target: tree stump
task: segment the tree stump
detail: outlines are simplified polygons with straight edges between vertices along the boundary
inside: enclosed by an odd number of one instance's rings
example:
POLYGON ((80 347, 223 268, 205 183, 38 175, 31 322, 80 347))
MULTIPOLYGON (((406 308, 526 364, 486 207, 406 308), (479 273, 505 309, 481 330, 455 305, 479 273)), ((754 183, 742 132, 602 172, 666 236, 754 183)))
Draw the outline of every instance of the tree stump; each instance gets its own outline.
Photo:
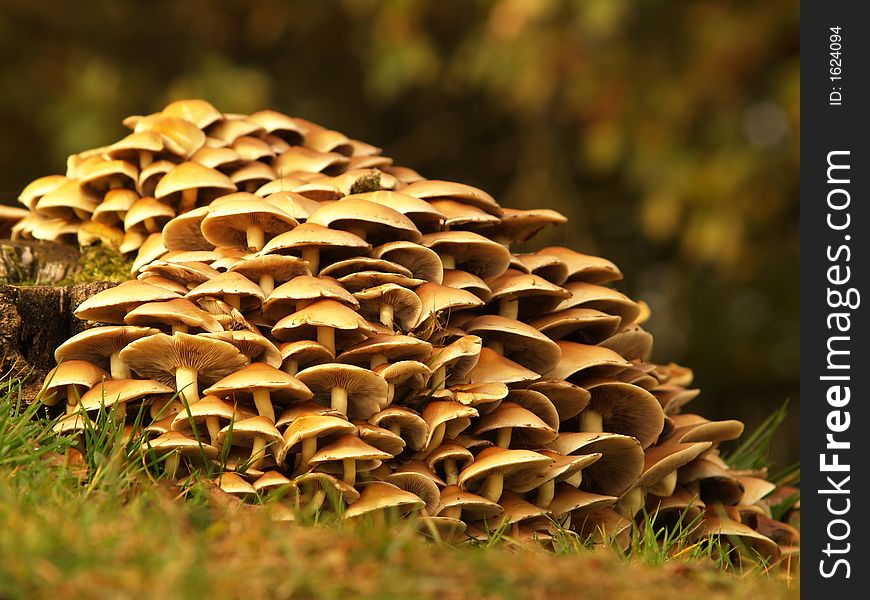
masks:
POLYGON ((80 269, 80 253, 75 247, 45 241, 1 239, 0 244, 0 282, 11 284, 26 284, 49 285, 74 276, 80 269))

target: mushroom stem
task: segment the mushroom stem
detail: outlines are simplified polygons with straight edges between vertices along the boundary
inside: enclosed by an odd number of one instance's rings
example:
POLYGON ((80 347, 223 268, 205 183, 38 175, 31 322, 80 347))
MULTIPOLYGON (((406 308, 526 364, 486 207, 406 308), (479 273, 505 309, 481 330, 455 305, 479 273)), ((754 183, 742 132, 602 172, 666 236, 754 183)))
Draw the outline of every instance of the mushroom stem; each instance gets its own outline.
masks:
POLYGON ((437 513, 439 517, 444 517, 457 519, 461 519, 462 508, 458 506, 446 508, 437 513))
POLYGON ((255 436, 253 440, 252 448, 250 456, 250 464, 249 468, 254 469, 258 469, 262 463, 265 457, 266 441, 263 436, 255 436))
POLYGON ((152 217, 144 219, 144 225, 148 233, 154 233, 160 231, 160 227, 156 220, 152 217))
POLYGON ((548 508, 553 499, 555 492, 555 479, 551 479, 538 487, 535 504, 542 508, 548 508))
POLYGON ((432 380, 437 388, 446 388, 446 365, 442 365, 437 369, 433 375, 432 380))
POLYGON ((445 474, 445 481, 448 485, 452 485, 457 483, 458 479, 459 471, 457 463, 454 459, 446 459, 443 463, 445 474))
POLYGON ((298 360, 294 359, 289 359, 291 360, 287 360, 284 366, 284 372, 294 377, 298 372, 299 366, 298 360))
POLYGON ((644 502, 644 494, 642 489, 638 485, 624 494, 617 503, 616 508, 618 513, 627 518, 632 518, 639 511, 643 508, 644 502))
POLYGON ((353 486, 356 481, 356 460, 351 458, 342 460, 343 468, 343 481, 349 485, 353 486))
POLYGON ((298 469, 298 472, 304 472, 309 466, 309 461, 317 451, 317 437, 310 437, 302 440, 302 444, 300 462, 298 469))
POLYGON ((176 324, 172 325, 172 333, 187 333, 188 331, 188 326, 184 324, 178 323, 180 324, 176 324))
POLYGON ((456 269, 456 261, 454 255, 439 255, 441 259, 442 265, 444 269, 456 269))
POLYGON ((504 478, 502 472, 497 472, 488 476, 480 490, 480 495, 494 502, 498 502, 503 492, 503 482, 504 478))
POLYGON ((178 212, 180 214, 188 212, 196 207, 197 199, 197 188, 190 188, 182 191, 181 201, 178 212))
POLYGON ((259 285, 265 295, 268 296, 274 289, 275 285, 275 281, 274 277, 270 274, 262 274, 259 279, 259 285))
POLYGON ((140 171, 151 164, 153 161, 153 151, 143 150, 139 154, 139 165, 140 171))
POLYGON ((361 238, 361 239, 366 240, 366 230, 363 228, 357 228, 349 227, 347 230, 348 232, 353 234, 361 238))
POLYGON ((388 388, 386 401, 387 405, 392 404, 395 396, 395 386, 392 382, 388 381, 388 388))
POLYGON ((179 367, 176 371, 175 375, 176 379, 176 389, 180 395, 184 398, 188 405, 192 405, 199 401, 198 384, 198 375, 197 371, 189 367, 179 367))
POLYGON ((306 247, 301 251, 302 259, 308 262, 311 272, 315 277, 319 272, 320 255, 318 247, 306 247))
POLYGON ((110 372, 112 379, 130 379, 130 372, 127 366, 120 358, 120 349, 119 351, 112 353, 109 358, 110 366, 110 372))
POLYGON ((511 241, 509 237, 504 235, 498 235, 493 237, 493 240, 509 249, 511 241))
POLYGON ((601 414, 594 410, 587 408, 580 416, 580 430, 586 432, 603 432, 603 418, 601 414))
POLYGON ((275 415, 273 406, 271 400, 269 390, 255 389, 253 392, 253 399, 259 415, 264 416, 274 423, 275 421, 275 415))
POLYGON ((582 483, 582 471, 579 471, 564 480, 564 482, 576 488, 582 483))
POLYGON ((519 302, 518 298, 509 296, 501 299, 499 303, 499 314, 504 317, 512 319, 518 319, 518 312, 519 302))
POLYGON ((676 469, 665 476, 665 477, 647 489, 648 492, 654 495, 662 497, 668 497, 672 495, 675 489, 678 479, 676 469))
POLYGON ((323 505, 326 498, 326 491, 322 489, 317 489, 312 496, 311 500, 309 502, 306 507, 306 512, 315 512, 320 509, 323 505))
POLYGON ((389 425, 388 429, 390 432, 398 436, 401 436, 401 425, 397 422, 393 422, 389 425))
POLYGON ((347 389, 340 387, 333 387, 331 391, 331 408, 340 412, 345 415, 347 415, 348 401, 347 389))
POLYGON ((224 294, 224 300, 227 304, 236 309, 239 310, 241 309, 240 300, 240 296, 237 294, 224 294))
POLYGON ((210 444, 216 446, 216 441, 218 434, 220 430, 220 423, 218 417, 214 416, 210 416, 205 419, 207 429, 209 433, 210 440, 210 444))
POLYGON ((504 351, 504 347, 503 343, 499 340, 492 339, 487 342, 487 346, 492 350, 498 354, 503 356, 504 351))
POLYGON ((175 480, 177 475, 177 471, 180 463, 180 456, 178 452, 171 452, 168 456, 164 462, 164 472, 170 479, 175 480))
POLYGON ((496 445, 503 448, 509 448, 511 440, 512 434, 512 427, 506 427, 498 429, 496 439, 496 445))
POLYGON ((317 341, 328 349, 334 356, 336 352, 335 339, 335 331, 332 327, 324 326, 317 326, 317 341))
POLYGON ((380 319, 381 323, 392 330, 394 330, 394 309, 392 305, 388 304, 382 304, 380 308, 380 319))
POLYGON ((265 240, 265 236, 263 228, 251 225, 246 228, 246 238, 248 249, 254 251, 259 251, 263 248, 265 240))
POLYGON ((86 391, 83 386, 79 386, 74 384, 68 384, 66 387, 66 412, 71 413, 78 404, 82 394, 86 391))

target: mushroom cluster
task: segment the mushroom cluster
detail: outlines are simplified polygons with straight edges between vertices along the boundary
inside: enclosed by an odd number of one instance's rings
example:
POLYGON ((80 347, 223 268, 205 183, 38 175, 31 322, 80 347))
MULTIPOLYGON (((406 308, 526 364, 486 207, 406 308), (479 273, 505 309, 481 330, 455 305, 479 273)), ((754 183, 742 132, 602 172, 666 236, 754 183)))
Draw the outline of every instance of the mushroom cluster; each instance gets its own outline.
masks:
POLYGON ((797 547, 798 531, 773 519, 767 498, 775 489, 762 472, 735 472, 719 457, 718 444, 739 437, 744 427, 739 421, 712 422, 682 410, 697 394, 688 368, 648 362, 653 338, 642 328, 650 310, 609 286, 623 276, 613 262, 558 246, 518 255, 510 247, 567 220, 556 211, 504 209, 488 193, 465 184, 426 178, 382 155, 379 149, 310 122, 268 110, 251 115, 223 114, 204 100, 176 101, 159 113, 125 119, 134 132, 115 144, 70 157, 67 174, 41 178, 26 187, 20 199, 31 212, 13 227, 16 236, 104 243, 136 254, 131 280, 92 296, 75 311, 78 317, 98 324, 57 347, 58 366, 46 378, 43 397, 46 404, 65 404, 67 414, 56 427, 72 436, 95 423, 94 414, 106 410, 132 434, 140 424, 147 451, 160 458, 167 477, 180 478, 204 465, 220 464, 220 488, 248 502, 278 492, 286 505, 302 511, 334 510, 348 519, 397 512, 444 536, 484 538, 505 527, 513 538, 548 540, 557 524, 587 536, 624 538, 644 509, 660 524, 693 523, 699 536, 720 533, 772 560, 797 547))

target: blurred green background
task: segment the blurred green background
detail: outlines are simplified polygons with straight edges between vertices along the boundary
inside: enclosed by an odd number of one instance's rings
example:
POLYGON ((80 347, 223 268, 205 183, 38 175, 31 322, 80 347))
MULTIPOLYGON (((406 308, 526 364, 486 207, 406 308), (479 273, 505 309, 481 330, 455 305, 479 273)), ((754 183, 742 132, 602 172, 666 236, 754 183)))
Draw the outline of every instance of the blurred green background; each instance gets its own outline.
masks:
POLYGON ((120 122, 125 115, 148 113, 179 97, 204 97, 227 112, 248 112, 267 107, 311 119, 384 148, 386 154, 432 178, 454 179, 483 187, 508 207, 555 207, 571 219, 541 243, 560 243, 614 260, 627 276, 620 289, 651 304, 655 360, 690 365, 703 392, 691 408, 711 418, 740 417, 753 427, 788 398, 791 413, 774 452, 780 466, 797 459, 799 372, 798 219, 799 153, 799 5, 795 1, 659 0, 290 1, 278 0, 97 1, 0 0, 0 201, 11 204, 25 183, 44 174, 63 172, 67 154, 114 141, 126 133, 120 122))

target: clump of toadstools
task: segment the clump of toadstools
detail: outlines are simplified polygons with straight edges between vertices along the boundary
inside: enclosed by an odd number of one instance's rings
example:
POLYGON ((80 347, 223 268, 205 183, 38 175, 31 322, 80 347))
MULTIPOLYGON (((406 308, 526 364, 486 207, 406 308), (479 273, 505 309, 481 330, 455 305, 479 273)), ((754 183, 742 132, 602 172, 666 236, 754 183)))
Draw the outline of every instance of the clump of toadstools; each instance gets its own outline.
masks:
POLYGON ((224 114, 205 101, 185 99, 155 114, 127 118, 132 133, 114 144, 71 156, 66 174, 43 177, 28 185, 19 198, 31 212, 14 226, 13 236, 107 245, 135 255, 132 280, 92 296, 75 313, 96 325, 64 342, 56 351, 58 366, 45 380, 44 402, 67 406, 57 429, 76 436, 106 413, 146 439, 143 447, 171 479, 218 464, 219 487, 249 503, 279 493, 289 520, 301 511, 334 510, 348 519, 399 513, 444 536, 484 539, 496 529, 515 539, 549 540, 557 524, 587 536, 625 538, 644 510, 660 524, 692 523, 698 537, 720 533, 773 561, 797 548, 798 531, 771 518, 770 494, 783 494, 759 472, 735 472, 719 457, 718 444, 740 437, 744 425, 737 421, 712 422, 682 409, 696 394, 689 369, 647 362, 653 339, 643 328, 647 309, 608 285, 622 277, 611 261, 557 246, 517 255, 510 247, 567 220, 555 211, 503 209, 487 192, 461 183, 429 179, 381 154, 380 149, 305 120, 266 110, 252 115, 224 114))

